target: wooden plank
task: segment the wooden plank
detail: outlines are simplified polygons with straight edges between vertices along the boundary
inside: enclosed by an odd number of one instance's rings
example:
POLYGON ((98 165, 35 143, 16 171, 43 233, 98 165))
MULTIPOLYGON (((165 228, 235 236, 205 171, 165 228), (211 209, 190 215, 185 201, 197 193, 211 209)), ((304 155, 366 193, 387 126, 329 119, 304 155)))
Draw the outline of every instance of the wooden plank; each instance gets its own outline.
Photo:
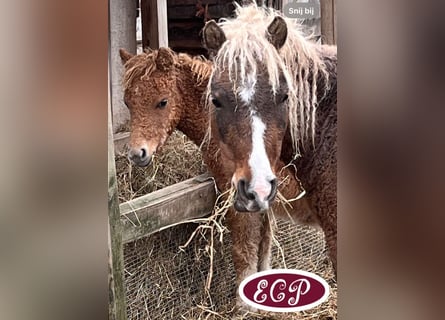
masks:
POLYGON ((174 28, 192 29, 197 27, 201 28, 204 26, 204 22, 201 20, 195 20, 190 19, 186 20, 170 20, 168 25, 170 30, 174 28))
MULTIPOLYGON (((180 7, 179 6, 175 7, 169 7, 168 12, 168 19, 180 20, 199 19, 203 18, 197 18, 196 15, 197 10, 196 6, 184 6, 180 7)), ((208 13, 212 19, 218 19, 222 17, 227 17, 231 15, 234 7, 230 2, 225 4, 217 4, 208 6, 208 13)))
POLYGON ((337 44, 337 38, 338 40, 337 33, 337 19, 336 4, 336 0, 334 0, 333 3, 333 17, 334 17, 333 21, 333 25, 334 33, 333 32, 334 38, 334 44, 337 44))
POLYGON ((157 24, 157 9, 156 2, 152 0, 141 0, 141 16, 142 38, 142 42, 143 48, 159 48, 159 44, 157 24))
POLYGON ((183 39, 181 40, 172 40, 170 44, 171 47, 190 48, 203 48, 202 43, 200 40, 196 39, 183 39))
POLYGON ((161 47, 168 47, 168 30, 167 7, 167 1, 163 0, 141 0, 141 10, 142 40, 143 48, 148 48, 157 49, 161 47))
POLYGON ((159 47, 167 47, 169 46, 168 35, 168 26, 167 5, 167 1, 165 0, 157 0, 157 9, 158 19, 159 47))
POLYGON ((335 44, 334 33, 334 10, 333 6, 334 0, 320 0, 321 20, 321 25, 322 43, 327 44, 335 44))
MULTIPOLYGON (((120 218, 120 213, 116 175, 114 155, 113 137, 111 115, 111 106, 109 102, 108 111, 108 223, 108 259, 109 308, 109 319, 118 320, 126 320, 126 303, 124 281, 124 272, 122 233, 122 226, 120 218)), ((110 91, 107 93, 110 95, 110 91)))
MULTIPOLYGON (((181 6, 186 6, 191 5, 196 6, 197 2, 197 0, 168 0, 168 7, 181 6)), ((207 4, 218 4, 224 1, 221 0, 203 0, 202 3, 204 7, 207 4)), ((231 0, 226 0, 225 2, 229 3, 233 1, 231 0)))
POLYGON ((215 186, 213 180, 206 175, 200 176, 187 180, 124 203, 120 204, 121 218, 123 226, 123 239, 124 243, 130 242, 161 230, 175 224, 186 222, 189 220, 206 216, 212 212, 216 199, 215 186))
POLYGON ((169 7, 168 12, 168 18, 170 19, 179 20, 188 19, 186 20, 193 19, 200 19, 196 17, 196 14, 197 10, 196 6, 179 6, 175 7, 169 7))

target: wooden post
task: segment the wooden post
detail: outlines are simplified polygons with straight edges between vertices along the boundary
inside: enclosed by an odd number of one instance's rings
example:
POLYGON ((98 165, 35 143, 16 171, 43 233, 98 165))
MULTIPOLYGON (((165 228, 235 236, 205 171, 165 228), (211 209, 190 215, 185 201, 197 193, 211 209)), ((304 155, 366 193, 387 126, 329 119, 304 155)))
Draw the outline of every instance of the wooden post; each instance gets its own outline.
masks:
POLYGON ((336 1, 334 0, 333 3, 333 15, 334 17, 333 22, 334 34, 333 32, 334 38, 334 44, 337 44, 337 38, 338 40, 337 33, 337 18, 336 5, 336 1))
POLYGON ((145 48, 150 48, 154 49, 159 47, 159 44, 157 28, 157 21, 155 12, 157 12, 156 5, 153 1, 149 0, 141 0, 141 6, 140 10, 141 14, 142 38, 142 46, 145 50, 145 48))
POLYGON ((142 42, 143 48, 148 48, 157 49, 160 47, 168 47, 168 27, 167 4, 167 0, 141 0, 141 8, 142 30, 142 42))
POLYGON ((114 154, 114 147, 111 118, 111 107, 109 103, 108 110, 108 215, 108 253, 109 257, 108 268, 109 292, 109 319, 114 320, 126 320, 126 308, 124 278, 123 245, 122 238, 122 224, 120 218, 120 210, 119 206, 114 154))
POLYGON ((335 0, 320 0, 321 18, 321 25, 322 43, 327 44, 336 44, 336 30, 335 21, 336 23, 335 14, 335 0))
POLYGON ((123 93, 121 81, 123 68, 119 54, 119 49, 123 48, 134 54, 136 53, 136 0, 109 0, 109 27, 110 33, 109 40, 110 44, 109 58, 111 66, 111 101, 113 121, 113 132, 116 132, 126 125, 129 119, 129 113, 127 108, 123 102, 123 93))

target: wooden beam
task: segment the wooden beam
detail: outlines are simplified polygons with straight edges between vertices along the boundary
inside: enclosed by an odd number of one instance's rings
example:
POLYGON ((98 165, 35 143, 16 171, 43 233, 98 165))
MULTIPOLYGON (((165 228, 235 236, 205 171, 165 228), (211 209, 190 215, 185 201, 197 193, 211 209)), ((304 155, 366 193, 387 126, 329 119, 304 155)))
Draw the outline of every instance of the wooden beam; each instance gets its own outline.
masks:
POLYGON ((123 226, 123 242, 127 243, 146 236, 175 224, 184 223, 190 220, 206 216, 212 212, 216 199, 215 186, 213 180, 206 175, 202 175, 176 184, 124 203, 120 204, 121 218, 123 226))
MULTIPOLYGON (((126 302, 124 282, 124 271, 122 233, 122 226, 120 218, 120 214, 117 185, 115 164, 112 126, 111 117, 111 106, 109 102, 108 111, 108 259, 109 257, 108 266, 109 302, 109 319, 116 320, 126 320, 126 302)), ((110 91, 108 93, 110 97, 110 91)))
POLYGON ((152 1, 148 0, 141 0, 140 7, 141 18, 142 36, 142 48, 157 48, 158 44, 157 32, 152 32, 157 23, 155 20, 155 15, 151 13, 153 9, 152 6, 152 1))
POLYGON ((182 39, 180 40, 172 40, 170 43, 170 47, 191 48, 202 48, 202 44, 201 40, 197 39, 182 39))
POLYGON ((333 21, 333 25, 334 33, 333 32, 334 38, 334 44, 337 44, 337 38, 338 40, 337 31, 337 17, 336 4, 336 0, 334 0, 333 3, 333 17, 334 17, 333 21))
POLYGON ((335 44, 334 29, 334 0, 320 0, 321 20, 321 25, 322 43, 327 44, 335 44))
POLYGON ((141 0, 141 7, 142 41, 143 48, 148 48, 157 49, 160 47, 168 47, 168 28, 167 5, 167 1, 163 0, 141 0))
MULTIPOLYGON (((181 6, 187 6, 189 5, 196 6, 197 2, 197 0, 169 0, 168 3, 168 7, 181 6)), ((205 6, 207 4, 218 4, 222 2, 224 2, 220 0, 205 0, 203 1, 202 2, 203 6, 205 6)), ((231 0, 227 0, 228 3, 232 2, 231 0)))
POLYGON ((159 43, 159 47, 167 47, 169 46, 168 35, 168 24, 167 5, 167 1, 165 0, 157 0, 157 7, 158 21, 159 43))

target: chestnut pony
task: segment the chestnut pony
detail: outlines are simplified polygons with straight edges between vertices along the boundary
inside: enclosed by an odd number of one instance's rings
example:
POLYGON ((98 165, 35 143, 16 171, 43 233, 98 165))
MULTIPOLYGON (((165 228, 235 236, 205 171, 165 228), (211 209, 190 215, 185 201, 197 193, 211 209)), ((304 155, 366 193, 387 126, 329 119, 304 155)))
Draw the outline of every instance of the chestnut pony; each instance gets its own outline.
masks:
MULTIPOLYGON (((259 7, 254 4, 245 7, 237 6, 235 18, 208 22, 203 29, 203 41, 214 61, 214 67, 206 93, 211 115, 210 123, 212 135, 219 141, 222 156, 233 161, 230 167, 232 184, 237 188, 235 207, 239 212, 252 212, 268 208, 273 198, 277 176, 281 167, 281 161, 294 164, 307 194, 309 211, 320 224, 325 234, 330 256, 336 270, 337 234, 336 160, 337 144, 337 56, 336 47, 319 45, 307 38, 294 19, 287 19, 279 12, 270 8, 259 7)), ((303 213, 294 210, 292 214, 299 215, 303 213)))
MULTIPOLYGON (((128 157, 138 166, 148 166, 153 155, 165 142, 175 129, 179 129, 201 148, 204 161, 214 177, 220 192, 230 188, 235 162, 231 159, 225 158, 214 135, 206 139, 209 123, 209 111, 206 107, 204 96, 212 70, 212 63, 203 58, 193 57, 186 54, 177 54, 166 47, 158 50, 151 50, 134 56, 123 50, 119 51, 124 65, 123 85, 124 89, 124 100, 130 111, 131 119, 131 131, 128 157)), ((263 216, 255 212, 249 213, 239 213, 231 208, 226 215, 228 227, 232 238, 232 254, 238 284, 250 274, 270 268, 271 229, 268 215, 263 216)), ((313 216, 308 214, 306 202, 304 198, 288 205, 278 204, 273 206, 275 215, 285 217, 291 214, 301 223, 317 223, 313 216)), ((280 169, 281 184, 277 188, 286 199, 295 198, 301 191, 299 182, 292 167, 280 169)), ((281 167, 285 164, 278 160, 281 167)))

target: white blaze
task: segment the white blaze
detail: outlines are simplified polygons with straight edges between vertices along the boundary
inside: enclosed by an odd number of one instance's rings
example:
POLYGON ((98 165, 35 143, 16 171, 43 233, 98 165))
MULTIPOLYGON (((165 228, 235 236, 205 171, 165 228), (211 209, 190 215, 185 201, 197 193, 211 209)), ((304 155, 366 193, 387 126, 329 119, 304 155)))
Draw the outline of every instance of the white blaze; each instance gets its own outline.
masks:
POLYGON ((260 201, 265 201, 271 192, 271 185, 270 181, 275 178, 266 152, 264 141, 264 134, 266 129, 266 125, 263 122, 257 115, 253 114, 252 117, 252 151, 248 163, 252 173, 252 179, 250 184, 250 188, 257 193, 260 201))
POLYGON ((252 73, 248 73, 245 85, 241 86, 239 91, 239 95, 241 99, 245 104, 249 104, 251 101, 255 93, 256 78, 255 77, 252 73))

